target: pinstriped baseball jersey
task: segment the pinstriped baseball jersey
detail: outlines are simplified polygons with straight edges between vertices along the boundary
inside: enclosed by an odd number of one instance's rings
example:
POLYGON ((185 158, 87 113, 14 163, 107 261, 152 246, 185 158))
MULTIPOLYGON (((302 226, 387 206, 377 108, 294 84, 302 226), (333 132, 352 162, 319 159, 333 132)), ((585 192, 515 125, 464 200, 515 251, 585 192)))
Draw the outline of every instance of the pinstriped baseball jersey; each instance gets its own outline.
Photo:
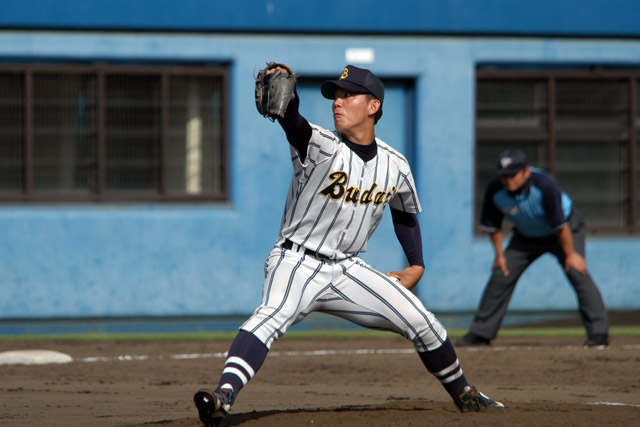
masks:
POLYGON ((385 206, 389 204, 396 209, 417 214, 421 209, 410 167, 405 157, 386 143, 376 138, 377 156, 366 162, 357 155, 346 145, 339 132, 333 132, 312 124, 312 134, 304 163, 300 159, 296 151, 291 148, 294 171, 284 211, 278 243, 282 244, 286 239, 333 259, 342 259, 366 251, 367 241, 380 223, 385 206))

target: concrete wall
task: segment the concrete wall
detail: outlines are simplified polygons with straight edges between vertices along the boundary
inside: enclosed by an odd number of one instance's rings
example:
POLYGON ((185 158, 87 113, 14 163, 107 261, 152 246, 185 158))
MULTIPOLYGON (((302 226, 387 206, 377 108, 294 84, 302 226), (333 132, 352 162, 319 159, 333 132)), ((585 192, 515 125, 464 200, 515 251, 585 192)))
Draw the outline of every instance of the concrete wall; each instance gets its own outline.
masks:
MULTIPOLYGON (((79 316, 223 314, 250 313, 261 297, 264 260, 276 237, 291 171, 288 152, 281 128, 256 114, 253 98, 253 72, 273 58, 290 64, 301 74, 311 77, 337 76, 346 62, 347 48, 367 48, 375 52, 373 62, 365 64, 383 78, 404 78, 415 82, 415 163, 417 182, 424 212, 420 214, 427 271, 418 288, 419 297, 434 311, 475 310, 493 257, 487 237, 473 235, 473 149, 474 73, 478 62, 614 64, 639 66, 640 42, 633 40, 435 37, 431 36, 372 37, 368 36, 178 34, 36 31, 8 30, 0 32, 0 58, 35 61, 90 61, 97 58, 109 61, 210 61, 230 64, 231 98, 230 130, 231 200, 228 204, 186 205, 137 204, 63 205, 0 205, 0 318, 79 316)), ((640 237, 595 237, 587 241, 588 266, 610 308, 640 308, 640 237)), ((544 257, 524 275, 512 301, 512 309, 571 309, 576 307, 575 297, 554 259, 544 257)), ((376 234, 365 259, 383 271, 402 267, 388 217, 382 230, 376 234)), ((383 120, 395 120, 390 113, 383 120)))

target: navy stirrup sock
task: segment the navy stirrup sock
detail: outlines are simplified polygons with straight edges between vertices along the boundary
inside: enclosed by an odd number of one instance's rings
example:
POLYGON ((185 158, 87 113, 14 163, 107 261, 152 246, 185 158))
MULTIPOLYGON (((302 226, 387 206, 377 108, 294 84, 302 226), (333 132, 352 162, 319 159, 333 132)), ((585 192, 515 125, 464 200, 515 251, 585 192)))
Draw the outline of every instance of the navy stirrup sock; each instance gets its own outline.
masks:
POLYGON ((267 347, 253 334, 244 330, 240 330, 236 336, 229 350, 222 375, 220 381, 216 390, 232 388, 233 389, 231 405, 232 404, 241 388, 251 379, 260 368, 266 358, 268 351, 267 347))
POLYGON ((449 338, 442 345, 433 351, 421 352, 418 353, 427 370, 438 379, 457 405, 461 405, 459 397, 465 386, 470 385, 465 377, 461 367, 454 348, 449 338))

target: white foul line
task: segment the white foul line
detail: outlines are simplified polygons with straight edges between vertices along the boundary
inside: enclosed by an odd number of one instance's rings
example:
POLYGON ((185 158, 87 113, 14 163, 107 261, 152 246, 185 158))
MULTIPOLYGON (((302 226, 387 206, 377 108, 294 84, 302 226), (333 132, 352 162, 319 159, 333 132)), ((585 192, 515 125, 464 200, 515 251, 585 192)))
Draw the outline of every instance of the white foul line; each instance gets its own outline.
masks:
MULTIPOLYGON (((416 351, 413 349, 357 349, 355 350, 324 350, 302 351, 273 351, 269 352, 269 357, 284 357, 309 356, 355 355, 382 354, 411 354, 416 351)), ((114 361, 134 361, 147 360, 152 357, 143 355, 124 355, 111 358, 107 357, 86 357, 77 361, 88 363, 114 361)), ((169 355, 168 357, 162 356, 157 357, 161 360, 166 358, 173 359, 183 360, 194 359, 221 358, 227 358, 227 352, 218 352, 216 353, 202 353, 169 355)))
MULTIPOLYGON (((284 357, 317 356, 352 355, 393 354, 413 354, 416 350, 412 348, 406 349, 362 349, 340 350, 322 350, 300 351, 269 351, 269 357, 284 357)), ((463 347, 461 351, 478 352, 521 351, 547 351, 549 347, 525 346, 484 346, 480 347, 463 347)), ((192 359, 227 358, 227 352, 216 352, 214 353, 205 353, 177 354, 166 356, 161 355, 156 358, 160 360, 167 359, 187 360, 192 359)), ((78 361, 87 363, 117 361, 138 361, 151 359, 151 356, 145 355, 123 355, 115 357, 89 357, 77 360, 78 361)), ((608 349, 596 350, 585 350, 580 346, 564 346, 559 348, 568 350, 591 351, 605 351, 608 349)), ((640 345, 625 345, 621 347, 625 350, 636 350, 640 349, 640 345)))
POLYGON ((603 401, 599 402, 588 402, 585 404, 590 405, 598 406, 596 405, 609 406, 615 406, 636 407, 640 407, 640 405, 638 404, 628 404, 616 402, 610 402, 603 401))

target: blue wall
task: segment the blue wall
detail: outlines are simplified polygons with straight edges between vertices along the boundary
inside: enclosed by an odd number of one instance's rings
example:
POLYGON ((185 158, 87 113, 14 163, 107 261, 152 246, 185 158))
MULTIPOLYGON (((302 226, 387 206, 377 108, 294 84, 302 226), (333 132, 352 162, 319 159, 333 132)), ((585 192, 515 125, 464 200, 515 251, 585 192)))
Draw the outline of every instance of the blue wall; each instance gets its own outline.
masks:
POLYGON ((231 1, 209 0, 1 0, 0 25, 7 28, 127 29, 150 30, 315 32, 319 33, 466 34, 573 35, 608 36, 640 36, 638 23, 639 7, 636 0, 407 0, 395 3, 384 0, 334 0, 312 1, 286 0, 235 0, 231 1))
MULTIPOLYGON (((415 82, 415 169, 424 212, 420 215, 427 268, 417 293, 432 311, 475 310, 494 255, 486 237, 473 235, 474 75, 477 63, 496 62, 533 63, 607 63, 640 67, 640 41, 630 39, 479 37, 410 36, 374 37, 354 34, 341 36, 269 34, 218 34, 5 30, 0 33, 0 60, 87 61, 97 58, 108 60, 208 61, 230 63, 231 101, 230 121, 231 202, 227 204, 191 205, 0 205, 0 318, 29 317, 216 314, 250 313, 261 297, 264 260, 276 237, 291 171, 288 150, 280 127, 257 115, 253 98, 253 72, 271 59, 289 63, 297 72, 310 77, 336 76, 344 65, 346 48, 370 48, 375 53, 373 63, 363 64, 384 78, 404 78, 415 82)), ((587 261, 609 308, 640 308, 640 237, 596 237, 587 241, 587 261)), ((575 309, 575 296, 554 260, 545 257, 524 274, 512 301, 512 309, 575 309)), ((395 255, 400 251, 387 220, 363 258, 385 271, 402 267, 395 255)), ((386 113, 382 121, 395 119, 386 113)))

